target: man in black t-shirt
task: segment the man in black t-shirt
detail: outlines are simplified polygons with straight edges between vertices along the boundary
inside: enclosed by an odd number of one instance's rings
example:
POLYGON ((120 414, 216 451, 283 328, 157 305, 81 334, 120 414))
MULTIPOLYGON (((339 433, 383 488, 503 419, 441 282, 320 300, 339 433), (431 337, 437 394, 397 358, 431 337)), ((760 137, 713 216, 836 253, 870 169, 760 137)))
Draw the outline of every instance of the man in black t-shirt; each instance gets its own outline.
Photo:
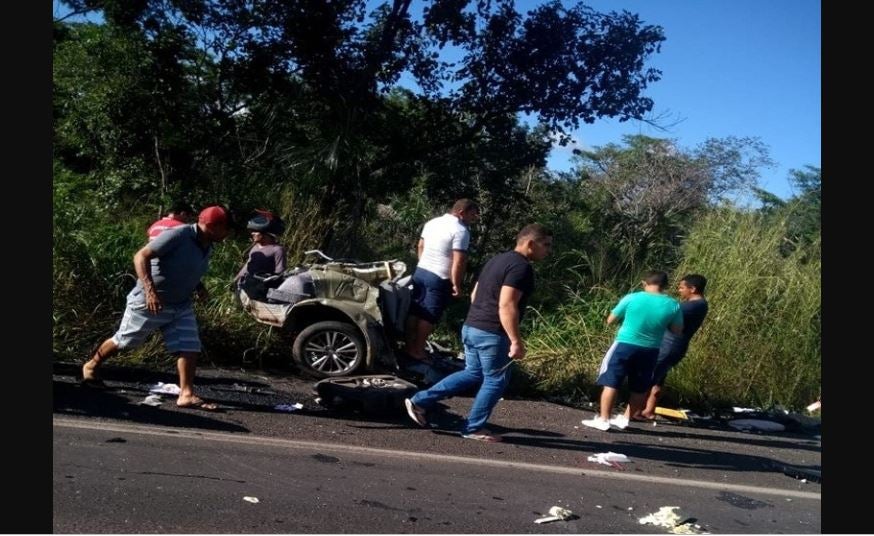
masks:
POLYGON ((483 268, 471 296, 471 306, 462 330, 466 366, 464 370, 454 373, 428 389, 417 393, 404 401, 409 415, 420 427, 427 424, 425 413, 440 400, 463 393, 475 387, 479 388, 461 433, 464 438, 490 442, 500 441, 501 437, 489 433, 483 428, 493 409, 501 397, 510 377, 509 365, 512 359, 523 359, 526 348, 519 332, 519 325, 528 300, 534 289, 534 273, 530 262, 544 259, 550 252, 552 245, 552 233, 540 224, 529 224, 518 233, 514 250, 499 254, 489 260, 483 268))

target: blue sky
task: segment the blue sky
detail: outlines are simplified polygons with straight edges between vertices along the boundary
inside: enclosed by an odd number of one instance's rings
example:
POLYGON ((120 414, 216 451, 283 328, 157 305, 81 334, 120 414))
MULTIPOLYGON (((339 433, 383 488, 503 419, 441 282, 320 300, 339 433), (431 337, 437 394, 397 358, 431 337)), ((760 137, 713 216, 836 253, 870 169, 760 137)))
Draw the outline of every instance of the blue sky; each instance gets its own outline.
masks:
MULTIPOLYGON (((821 166, 821 2, 817 0, 593 0, 586 3, 600 12, 628 10, 638 14, 644 23, 662 26, 666 37, 660 52, 651 58, 649 65, 662 71, 662 79, 649 87, 645 94, 655 101, 654 114, 663 113, 683 121, 664 132, 634 120, 625 123, 603 118, 572 133, 580 148, 587 148, 620 142, 624 134, 638 134, 675 139, 681 147, 691 149, 710 137, 758 137, 768 146, 776 167, 762 170, 760 186, 784 198, 793 194, 787 179, 790 169, 801 169, 806 165, 821 166)), ((555 146, 548 161, 549 168, 566 171, 571 165, 571 147, 555 146)), ((517 10, 524 12, 540 4, 541 0, 517 0, 517 10)), ((55 17, 68 11, 53 0, 55 17)))
MULTIPOLYGON (((598 11, 629 11, 638 14, 644 23, 662 26, 666 37, 660 53, 653 56, 649 65, 662 71, 662 79, 649 87, 645 93, 655 101, 654 112, 666 112, 686 119, 666 132, 659 132, 640 122, 603 120, 581 128, 573 134, 585 148, 620 142, 623 134, 639 134, 676 139, 681 147, 693 148, 709 137, 744 136, 758 137, 769 146, 776 168, 763 170, 760 186, 784 198, 793 195, 787 180, 790 169, 801 169, 806 165, 821 166, 821 4, 819 0, 595 0, 587 3, 598 11)), ((570 148, 555 148, 550 156, 549 166, 554 169, 568 169, 570 148)), ((540 3, 529 0, 517 3, 520 11, 540 3)))

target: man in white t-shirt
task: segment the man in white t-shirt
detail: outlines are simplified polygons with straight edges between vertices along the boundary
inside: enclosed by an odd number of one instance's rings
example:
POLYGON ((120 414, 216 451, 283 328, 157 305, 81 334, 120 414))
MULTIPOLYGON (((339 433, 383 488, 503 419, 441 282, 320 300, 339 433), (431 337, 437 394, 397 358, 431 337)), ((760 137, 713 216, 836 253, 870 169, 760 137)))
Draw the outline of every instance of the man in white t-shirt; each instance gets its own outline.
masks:
POLYGON ((415 359, 426 361, 425 344, 427 337, 431 334, 452 297, 460 297, 462 281, 466 266, 470 237, 468 226, 476 221, 480 214, 478 205, 470 199, 460 199, 454 203, 450 212, 427 222, 424 226, 417 247, 419 261, 412 278, 413 289, 406 333, 406 353, 415 359))

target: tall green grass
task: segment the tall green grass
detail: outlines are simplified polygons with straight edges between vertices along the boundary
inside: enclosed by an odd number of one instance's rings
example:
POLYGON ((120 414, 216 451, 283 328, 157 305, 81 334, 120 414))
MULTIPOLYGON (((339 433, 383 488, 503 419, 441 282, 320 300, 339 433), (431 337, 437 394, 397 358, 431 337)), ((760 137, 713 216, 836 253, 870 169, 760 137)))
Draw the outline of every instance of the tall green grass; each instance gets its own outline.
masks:
MULTIPOLYGON (((786 248, 786 222, 728 208, 705 214, 688 230, 677 266, 653 266, 672 272, 672 288, 684 273, 697 272, 708 277, 709 316, 692 342, 688 356, 668 377, 667 396, 688 406, 737 405, 803 407, 820 395, 821 365, 821 255, 821 237, 786 248)), ((125 305, 124 296, 135 284, 132 256, 145 242, 145 231, 155 212, 144 206, 120 218, 88 196, 88 178, 56 167, 54 184, 53 297, 53 348, 56 359, 83 359, 116 329, 125 305)), ((529 352, 516 379, 537 392, 578 400, 591 399, 600 390, 594 384, 602 357, 615 336, 616 329, 605 325, 605 317, 620 297, 639 282, 640 274, 626 274, 610 270, 601 257, 566 251, 563 262, 538 266, 538 290, 523 325, 529 352)), ((250 242, 248 233, 241 231, 216 247, 205 282, 212 295, 207 303, 196 305, 206 363, 240 364, 290 361, 291 344, 281 333, 256 322, 241 310, 231 291, 232 279, 244 261, 250 242)), ((368 245, 357 249, 368 256, 410 258, 418 229, 428 215, 420 192, 414 192, 397 212, 377 218, 376 211, 365 222, 368 245)), ((266 207, 278 211, 289 225, 280 242, 288 248, 290 263, 299 262, 302 251, 315 247, 332 225, 337 214, 324 214, 317 202, 284 188, 266 207)), ((121 354, 114 362, 169 366, 175 358, 164 351, 159 335, 142 348, 121 354)), ((468 303, 460 299, 437 332, 443 342, 459 348, 458 331, 468 303)))
POLYGON ((591 399, 597 395, 597 388, 594 384, 602 358, 612 342, 616 330, 605 326, 606 317, 619 298, 619 294, 606 288, 595 287, 578 292, 568 292, 565 303, 552 310, 528 310, 525 322, 527 355, 520 365, 522 371, 535 390, 545 394, 560 396, 571 401, 579 402, 591 399))
MULTIPOLYGON (((681 262, 672 270, 671 287, 686 273, 701 273, 708 278, 709 315, 691 343, 687 357, 669 374, 666 395, 670 401, 698 408, 738 405, 761 407, 777 405, 800 410, 820 394, 821 368, 821 338, 820 239, 785 256, 780 246, 786 239, 785 221, 770 220, 731 208, 706 214, 691 230, 683 245, 681 262)), ((531 384, 541 392, 573 399, 590 398, 600 390, 594 385, 601 359, 615 336, 616 328, 605 326, 605 318, 617 301, 640 276, 636 273, 626 282, 611 282, 567 294, 562 304, 553 310, 535 311, 528 324, 528 356, 520 365, 531 384)))
POLYGON ((708 317, 692 341, 688 354, 668 379, 668 388, 674 390, 682 401, 695 401, 716 404, 735 403, 765 407, 777 404, 798 409, 816 399, 820 392, 821 372, 821 237, 785 256, 780 252, 786 238, 786 220, 765 221, 761 216, 722 209, 702 219, 695 225, 684 245, 682 261, 675 271, 674 282, 687 273, 701 273, 709 279, 706 294, 710 307, 708 317))

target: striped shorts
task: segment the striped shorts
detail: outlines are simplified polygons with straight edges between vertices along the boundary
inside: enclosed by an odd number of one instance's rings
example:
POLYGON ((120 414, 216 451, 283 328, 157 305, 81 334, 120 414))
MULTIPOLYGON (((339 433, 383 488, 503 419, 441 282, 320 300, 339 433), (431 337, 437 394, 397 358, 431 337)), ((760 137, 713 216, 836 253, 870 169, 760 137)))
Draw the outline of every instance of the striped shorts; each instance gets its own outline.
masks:
POLYGON ((629 390, 634 393, 646 393, 652 385, 653 372, 659 352, 659 348, 650 348, 622 342, 614 341, 602 361, 596 384, 619 389, 625 378, 628 377, 629 390))
POLYGON ((125 311, 118 331, 113 335, 112 339, 119 349, 140 347, 152 333, 158 329, 162 332, 166 349, 171 353, 188 352, 199 353, 201 349, 198 327, 191 303, 175 305, 164 305, 161 311, 156 314, 151 313, 144 303, 129 301, 125 311))

